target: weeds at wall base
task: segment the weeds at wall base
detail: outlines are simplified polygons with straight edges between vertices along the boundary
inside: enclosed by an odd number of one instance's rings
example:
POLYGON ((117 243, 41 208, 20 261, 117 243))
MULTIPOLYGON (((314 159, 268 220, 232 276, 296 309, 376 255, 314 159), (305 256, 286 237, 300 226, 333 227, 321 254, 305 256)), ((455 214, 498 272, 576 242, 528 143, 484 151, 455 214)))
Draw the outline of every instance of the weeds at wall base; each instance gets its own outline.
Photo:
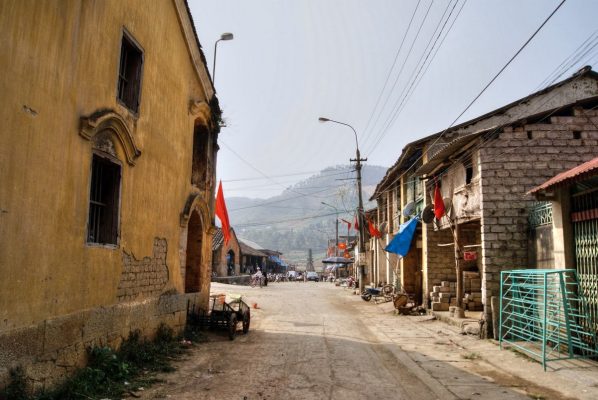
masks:
POLYGON ((117 352, 107 347, 94 347, 89 350, 89 361, 87 366, 79 370, 70 378, 55 388, 31 395, 29 390, 29 383, 23 368, 18 367, 10 371, 10 382, 8 386, 0 391, 0 400, 59 400, 106 398, 118 398, 127 393, 134 392, 141 387, 145 388, 160 381, 154 377, 156 372, 171 372, 176 369, 170 364, 186 351, 190 342, 202 342, 206 339, 193 324, 187 324, 183 337, 176 337, 172 329, 162 323, 157 330, 155 339, 151 341, 142 338, 139 331, 132 332, 117 352))

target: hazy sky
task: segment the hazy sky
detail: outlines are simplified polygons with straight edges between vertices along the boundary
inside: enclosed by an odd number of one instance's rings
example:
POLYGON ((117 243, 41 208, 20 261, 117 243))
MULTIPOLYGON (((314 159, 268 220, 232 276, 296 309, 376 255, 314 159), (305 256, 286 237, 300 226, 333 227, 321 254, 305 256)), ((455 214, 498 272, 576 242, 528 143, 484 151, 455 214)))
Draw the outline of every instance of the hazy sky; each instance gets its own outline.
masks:
MULTIPOLYGON (((235 40, 218 43, 215 85, 227 125, 221 132, 217 179, 222 179, 226 196, 268 197, 280 193, 283 188, 327 166, 347 163, 355 154, 355 138, 350 128, 332 123, 318 123, 318 116, 324 116, 350 124, 357 130, 360 149, 368 164, 388 167, 395 162, 405 144, 447 128, 490 80, 516 52, 556 7, 561 0, 435 0, 189 0, 196 28, 211 71, 214 54, 214 44, 222 32, 232 32, 235 40)), ((559 80, 568 77, 581 66, 598 62, 597 40, 598 18, 598 0, 568 0, 527 47, 463 117, 464 121, 536 91, 553 71, 565 72, 559 80), (570 68, 557 69, 562 62, 576 51, 589 38, 588 53, 572 60, 570 68)))

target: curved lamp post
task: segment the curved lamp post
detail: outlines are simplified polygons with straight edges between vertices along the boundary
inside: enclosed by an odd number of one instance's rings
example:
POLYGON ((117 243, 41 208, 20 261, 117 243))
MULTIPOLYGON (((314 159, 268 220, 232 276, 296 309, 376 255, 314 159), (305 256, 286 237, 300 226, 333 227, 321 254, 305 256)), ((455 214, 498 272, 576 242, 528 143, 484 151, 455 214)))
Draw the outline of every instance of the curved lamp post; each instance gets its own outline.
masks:
MULTIPOLYGON (((357 132, 352 126, 346 123, 334 120, 324 117, 320 117, 317 119, 321 122, 331 122, 349 127, 353 132, 355 136, 356 148, 356 160, 350 159, 350 161, 355 161, 356 163, 357 180, 358 188, 358 202, 359 200, 358 208, 359 234, 359 246, 360 260, 361 258, 361 254, 365 253, 364 227, 362 215, 363 211, 362 186, 361 181, 361 161, 367 161, 367 159, 361 159, 358 143, 357 132)), ((364 291, 363 272, 363 266, 360 265, 360 273, 359 280, 360 292, 364 291)))
POLYGON ((338 222, 339 224, 338 217, 338 211, 337 207, 322 201, 321 204, 332 208, 335 210, 336 214, 336 231, 335 238, 336 242, 335 251, 335 256, 338 256, 338 222))
POLYGON ((220 41, 225 41, 232 40, 235 36, 231 33, 227 32, 220 35, 222 36, 215 42, 214 51, 213 67, 212 76, 212 83, 215 84, 215 68, 216 64, 217 46, 220 41))

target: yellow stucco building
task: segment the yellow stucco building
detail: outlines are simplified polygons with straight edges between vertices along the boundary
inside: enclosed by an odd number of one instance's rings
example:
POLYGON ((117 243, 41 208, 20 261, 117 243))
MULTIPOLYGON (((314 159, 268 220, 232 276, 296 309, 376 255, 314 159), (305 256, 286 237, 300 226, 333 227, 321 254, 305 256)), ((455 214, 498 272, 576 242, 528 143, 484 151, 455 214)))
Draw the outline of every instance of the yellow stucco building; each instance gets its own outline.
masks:
POLYGON ((19 364, 30 365, 28 372, 38 386, 49 383, 84 362, 86 346, 97 344, 117 345, 135 328, 150 336, 161 321, 180 329, 185 323, 187 305, 206 306, 209 293, 213 220, 214 182, 220 110, 191 17, 185 0, 128 1, 112 0, 0 0, 0 187, 0 382, 5 381, 9 368, 19 364))

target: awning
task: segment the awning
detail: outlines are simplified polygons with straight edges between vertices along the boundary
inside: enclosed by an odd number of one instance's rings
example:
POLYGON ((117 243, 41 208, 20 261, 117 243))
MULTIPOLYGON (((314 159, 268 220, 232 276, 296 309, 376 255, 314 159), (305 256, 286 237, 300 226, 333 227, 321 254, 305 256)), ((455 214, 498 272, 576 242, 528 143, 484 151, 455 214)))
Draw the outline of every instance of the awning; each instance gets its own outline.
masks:
POLYGON ((322 260, 322 263, 331 264, 347 264, 352 263, 355 261, 352 259, 343 257, 335 256, 331 256, 333 257, 329 257, 322 260))
POLYGON ((269 260, 281 266, 282 267, 287 268, 288 266, 288 264, 282 260, 282 259, 275 255, 271 255, 267 258, 269 258, 269 260))
POLYGON ((589 175, 594 175, 598 174, 598 157, 555 176, 541 185, 530 190, 527 194, 532 194, 574 181, 578 179, 583 179, 589 175))

